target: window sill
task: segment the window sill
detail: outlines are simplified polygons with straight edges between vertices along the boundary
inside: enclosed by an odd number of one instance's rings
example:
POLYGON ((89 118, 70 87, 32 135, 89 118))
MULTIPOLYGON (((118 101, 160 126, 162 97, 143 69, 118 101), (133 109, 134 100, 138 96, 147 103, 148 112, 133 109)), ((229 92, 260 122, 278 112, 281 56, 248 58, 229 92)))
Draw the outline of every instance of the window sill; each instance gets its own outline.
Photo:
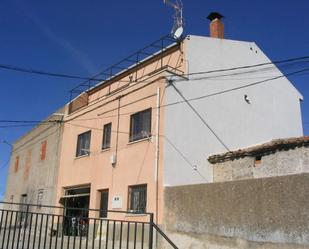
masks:
POLYGON ((74 160, 75 160, 88 157, 91 155, 89 154, 85 155, 83 155, 75 157, 74 160))
POLYGON ((149 141, 149 143, 152 139, 152 136, 150 136, 148 137, 136 140, 129 142, 128 141, 128 145, 129 145, 141 142, 145 141, 149 141))
POLYGON ((111 151, 109 150, 112 148, 108 147, 110 148, 101 149, 101 152, 111 151))
POLYGON ((148 215, 144 213, 143 213, 128 213, 124 216, 127 217, 143 217, 148 215))

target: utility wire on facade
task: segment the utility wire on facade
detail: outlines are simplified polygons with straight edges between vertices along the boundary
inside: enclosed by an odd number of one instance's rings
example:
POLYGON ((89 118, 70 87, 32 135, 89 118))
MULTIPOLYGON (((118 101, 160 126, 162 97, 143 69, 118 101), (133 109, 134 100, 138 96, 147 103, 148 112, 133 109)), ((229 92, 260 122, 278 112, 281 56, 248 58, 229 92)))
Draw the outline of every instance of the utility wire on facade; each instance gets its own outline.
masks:
MULTIPOLYGON (((101 74, 100 73, 95 75, 91 77, 84 77, 75 75, 52 72, 44 71, 36 69, 32 69, 20 67, 13 65, 0 64, 0 69, 26 73, 32 74, 43 75, 47 76, 65 78, 76 79, 80 79, 89 81, 104 81, 104 79, 100 79, 96 77, 101 74)), ((276 65, 280 64, 293 62, 302 61, 309 59, 309 56, 303 56, 301 57, 295 57, 282 60, 272 61, 274 62, 268 62, 251 65, 244 65, 244 66, 228 68, 212 70, 207 71, 195 72, 190 73, 183 75, 185 76, 198 75, 203 74, 207 74, 221 72, 233 71, 242 69, 246 69, 260 67, 270 65, 276 65)), ((128 82, 130 81, 125 81, 128 82)))
POLYGON ((170 84, 175 90, 178 94, 190 108, 197 116, 208 129, 216 138, 224 148, 228 151, 230 151, 228 147, 224 142, 218 135, 214 130, 206 121, 196 109, 191 104, 179 90, 173 83, 173 81, 169 81, 170 84))
MULTIPOLYGON (((207 74, 221 72, 233 71, 242 69, 246 69, 260 67, 270 65, 275 65, 280 64, 293 62, 300 61, 308 60, 309 58, 309 56, 302 56, 304 57, 299 57, 289 58, 284 60, 280 60, 262 63, 251 65, 246 65, 238 67, 234 67, 222 69, 211 70, 207 71, 194 72, 186 74, 185 75, 185 76, 189 76, 203 74, 207 74)), ((307 62, 309 61, 304 61, 307 62)))
POLYGON ((189 160, 179 149, 180 148, 177 148, 175 144, 171 142, 172 141, 165 136, 163 136, 165 139, 174 149, 183 159, 188 165, 202 177, 205 181, 206 183, 207 181, 207 179, 202 175, 204 174, 200 174, 202 173, 198 171, 197 167, 192 164, 189 160))
MULTIPOLYGON (((275 80, 281 78, 288 76, 294 76, 300 73, 307 72, 309 72, 309 68, 307 68, 300 70, 285 74, 259 81, 257 81, 241 86, 217 92, 211 94, 203 95, 196 97, 192 98, 188 98, 186 101, 182 100, 165 104, 160 105, 160 108, 172 106, 184 103, 187 101, 189 102, 194 101, 196 101, 207 98, 222 94, 229 92, 234 91, 252 86, 261 84, 275 80)), ((98 120, 102 119, 109 118, 117 117, 118 115, 114 114, 116 115, 110 115, 91 118, 79 119, 74 119, 68 121, 73 121, 81 121, 98 120)), ((130 115, 136 113, 136 111, 132 112, 119 113, 120 116, 130 115)), ((105 113, 107 113, 115 111, 116 110, 113 109, 105 111, 105 113)), ((177 81, 180 79, 176 79, 173 81, 177 81)), ((156 107, 152 107, 152 109, 156 109, 156 107)))
POLYGON ((43 133, 52 128, 55 127, 56 124, 51 125, 53 126, 49 126, 37 134, 36 135, 25 142, 17 147, 13 150, 12 149, 12 153, 16 151, 25 146, 28 147, 32 145, 42 141, 44 139, 45 139, 50 136, 54 134, 59 130, 61 126, 59 125, 54 131, 43 137, 40 137, 43 133), (34 140, 37 139, 38 137, 38 141, 37 141, 34 140), (28 144, 31 142, 32 142, 34 143, 28 144), (34 142, 32 141, 36 141, 35 142, 34 142))
MULTIPOLYGON (((195 171, 207 182, 207 180, 197 168, 197 167, 193 165, 190 161, 184 154, 171 140, 164 135, 159 134, 160 137, 165 139, 174 149, 186 162, 191 168, 195 171)), ((78 127, 86 128, 87 129, 103 131, 105 129, 94 127, 81 125, 73 124, 69 122, 67 124, 78 127)), ((113 133, 129 135, 131 134, 129 132, 119 131, 110 131, 113 133)), ((128 146, 125 146, 118 148, 118 151, 124 150, 128 148, 128 146)), ((95 151, 91 151, 91 154, 97 153, 101 153, 102 150, 99 150, 95 151)), ((117 149, 115 148, 109 148, 112 149, 117 149)), ((154 136, 156 135, 152 135, 150 136, 154 136)))
MULTIPOLYGON (((295 71, 277 76, 273 77, 263 80, 254 82, 241 86, 225 90, 210 94, 200 96, 181 101, 174 102, 166 104, 161 105, 160 107, 166 107, 175 105, 187 102, 195 101, 226 93, 229 92, 245 88, 252 86, 261 84, 275 80, 281 78, 290 76, 294 76, 305 72, 309 72, 309 67, 296 71, 295 71)), ((58 123, 65 122, 67 121, 55 120, 45 120, 41 121, 37 120, 0 120, 0 123, 27 123, 35 125, 35 124, 52 123, 58 123)), ((75 122, 76 121, 97 120, 97 119, 110 118, 118 116, 118 115, 110 115, 108 116, 103 116, 94 118, 84 119, 74 119, 75 122)), ((129 112, 125 113, 120 113, 119 115, 129 115, 134 113, 136 112, 129 112)), ((181 81, 183 81, 183 79, 175 79, 174 82, 181 81)), ((107 113, 112 111, 114 110, 112 110, 104 112, 107 113)), ((154 110, 157 107, 153 107, 154 110)), ((9 126, 6 128, 10 128, 9 126)))

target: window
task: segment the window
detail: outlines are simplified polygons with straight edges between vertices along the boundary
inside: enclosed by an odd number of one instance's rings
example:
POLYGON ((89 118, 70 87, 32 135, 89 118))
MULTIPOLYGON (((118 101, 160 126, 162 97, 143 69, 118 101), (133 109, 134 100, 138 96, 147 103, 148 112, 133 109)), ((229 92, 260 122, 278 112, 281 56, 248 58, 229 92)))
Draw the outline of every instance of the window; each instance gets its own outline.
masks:
POLYGON ((129 140, 130 142, 138 140, 149 137, 151 134, 151 109, 148 109, 131 115, 130 126, 130 135, 129 140))
POLYGON ((112 123, 107 123, 109 124, 104 125, 103 132, 103 136, 102 149, 106 149, 110 148, 111 140, 111 133, 112 123))
POLYGON ((37 202, 38 207, 41 207, 42 205, 43 200, 43 196, 44 190, 43 189, 39 189, 38 191, 37 202))
POLYGON ((18 156, 16 156, 15 160, 14 171, 15 173, 18 172, 19 166, 19 161, 20 157, 18 156))
POLYGON ((78 135, 77 146, 76 153, 76 157, 87 155, 91 154, 90 153, 90 145, 91 135, 91 131, 89 131, 78 135))
POLYGON ((256 156, 254 162, 254 166, 257 166, 261 164, 262 160, 262 156, 256 156))
POLYGON ((45 139, 41 144, 40 156, 40 160, 42 161, 45 160, 46 156, 47 141, 45 139))
POLYGON ((135 185, 137 186, 133 186, 129 187, 129 211, 132 211, 138 213, 144 213, 146 212, 147 196, 147 185, 135 185))

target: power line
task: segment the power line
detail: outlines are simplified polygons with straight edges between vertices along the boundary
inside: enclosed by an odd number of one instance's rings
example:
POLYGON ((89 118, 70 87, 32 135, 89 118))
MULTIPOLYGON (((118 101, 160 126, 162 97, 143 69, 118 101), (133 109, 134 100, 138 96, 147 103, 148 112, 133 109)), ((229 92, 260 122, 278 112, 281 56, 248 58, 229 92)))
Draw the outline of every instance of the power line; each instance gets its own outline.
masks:
MULTIPOLYGON (((32 69, 21 67, 16 66, 14 65, 0 64, 0 69, 10 70, 13 71, 31 74, 35 74, 56 77, 74 79, 78 79, 90 81, 103 81, 106 79, 100 79, 96 77, 102 73, 95 74, 94 76, 90 77, 84 77, 75 75, 58 73, 46 71, 44 71, 36 69, 32 69)), ((196 72, 185 74, 183 75, 186 76, 204 74, 214 73, 221 72, 232 71, 241 69, 245 69, 265 66, 268 65, 273 65, 286 63, 293 62, 302 61, 308 59, 309 59, 309 56, 304 56, 300 57, 295 57, 282 60, 272 61, 274 62, 268 62, 251 65, 246 65, 238 67, 227 68, 223 69, 219 69, 206 71, 196 72)), ((125 81, 128 82, 130 81, 125 81)))
POLYGON ((4 169, 9 163, 10 161, 10 157, 5 163, 0 166, 0 170, 4 169))
POLYGON ((12 65, 8 65, 0 64, 0 69, 2 69, 20 72, 31 74, 35 74, 48 76, 55 77, 65 78, 74 79, 90 80, 93 81, 102 81, 103 79, 92 78, 65 74, 51 72, 36 70, 38 69, 30 69, 19 67, 12 65))
MULTIPOLYGON (((309 71, 309 67, 301 70, 273 77, 263 80, 254 82, 241 86, 213 93, 192 98, 188 98, 187 101, 189 102, 211 97, 229 92, 234 91, 252 86, 261 84, 275 80, 281 78, 289 76, 294 76, 297 74, 309 71)), ((107 116, 103 116, 91 118, 79 119, 74 119, 68 121, 81 121, 95 120, 109 118, 117 117, 119 115, 109 115, 107 116)), ((186 102, 185 100, 181 100, 179 101, 178 101, 161 105, 159 106, 162 107, 166 107, 184 103, 186 102)), ((131 112, 122 113, 118 114, 121 116, 126 115, 130 115, 136 113, 136 110, 131 112)), ((115 109, 111 109, 106 111, 103 113, 107 113, 117 110, 115 109)), ((174 81, 183 80, 181 79, 175 79, 174 81)), ((156 107, 152 107, 152 109, 156 109, 156 107)))
MULTIPOLYGON (((214 96, 229 92, 256 85, 275 80, 281 78, 289 76, 293 76, 297 74, 303 73, 309 71, 309 68, 304 68, 304 69, 281 75, 267 79, 247 84, 247 85, 240 86, 238 87, 232 88, 218 92, 212 94, 204 95, 198 97, 187 99, 188 102, 197 100, 214 96)), ((56 120, 45 120, 41 121, 37 120, 0 120, 0 123, 28 123, 33 124, 54 123, 59 123, 64 122, 66 121, 56 120)), ((92 120, 97 119, 108 118, 118 116, 116 115, 109 115, 111 116, 106 116, 102 117, 85 119, 75 119, 74 121, 92 120)), ((161 106, 161 107, 165 107, 174 105, 186 102, 186 101, 182 100, 184 101, 179 101, 162 105, 161 106)), ((136 112, 129 112, 127 113, 122 113, 119 115, 128 115, 136 112)), ((175 79, 174 82, 183 81, 183 79, 175 79)), ((111 111, 106 111, 105 113, 113 111, 114 110, 109 110, 111 111)), ((155 107, 152 108, 155 109, 155 107)), ((207 73, 209 72, 204 72, 207 73)), ((202 79, 204 78, 199 78, 202 79)))
POLYGON ((175 90, 178 94, 190 108, 198 117, 202 122, 211 132, 216 138, 223 146, 227 151, 230 151, 228 147, 223 141, 217 134, 214 130, 214 129, 210 127, 210 126, 197 110, 193 107, 185 97, 173 83, 174 82, 170 82, 170 86, 171 84, 175 90))
POLYGON ((207 182, 207 179, 198 171, 197 167, 192 164, 189 160, 179 149, 180 148, 177 148, 175 144, 170 141, 170 139, 169 139, 165 136, 163 136, 166 140, 174 149, 183 159, 191 168, 195 171, 207 182))
MULTIPOLYGON (((158 134, 161 137, 165 139, 184 160, 191 168, 195 171, 207 182, 207 180, 190 161, 180 150, 173 142, 164 135, 158 134)), ((101 128, 93 127, 89 126, 79 125, 70 123, 66 123, 73 126, 86 128, 92 130, 98 130, 102 131, 105 129, 101 128)), ((130 135, 130 133, 129 132, 119 131, 110 131, 113 133, 130 135)), ((117 149, 120 151, 126 149, 127 149, 127 144, 126 146, 117 149)), ((96 152, 96 151, 91 151, 92 154, 96 152)), ((97 152, 102 152, 100 151, 102 150, 98 151, 97 152)), ((154 136, 156 135, 152 135, 150 136, 154 136)), ((115 147, 114 149, 116 149, 115 147)))
POLYGON ((14 152, 27 145, 27 148, 29 146, 38 143, 36 142, 34 142, 29 145, 28 145, 27 144, 33 141, 38 138, 40 138, 37 140, 41 141, 46 138, 56 133, 60 128, 60 126, 56 127, 55 131, 54 131, 43 137, 40 137, 40 135, 41 135, 48 130, 55 127, 56 124, 51 125, 53 126, 49 126, 34 136, 23 143, 13 150, 12 149, 12 153, 14 152))
POLYGON ((38 124, 45 123, 60 123, 63 121, 59 120, 40 120, 42 121, 36 120, 0 120, 0 123, 28 123, 33 124, 40 123, 38 124))
POLYGON ((212 70, 206 71, 196 72, 185 74, 185 76, 197 75, 202 74, 207 74, 221 72, 233 71, 243 69, 247 69, 251 68, 260 67, 268 65, 273 65, 286 63, 291 62, 300 61, 304 60, 309 59, 309 56, 304 56, 302 57, 297 57, 274 61, 262 63, 251 65, 246 65, 238 67, 233 67, 229 68, 212 70))
MULTIPOLYGON (((23 124, 21 125, 1 125, 0 128, 13 128, 28 127, 33 127, 34 125, 38 125, 36 124, 23 124)), ((47 125, 46 123, 42 123, 42 125, 47 125)))
MULTIPOLYGON (((296 74, 309 71, 309 68, 305 68, 305 69, 300 70, 278 76, 263 80, 255 82, 245 85, 233 88, 210 94, 197 97, 193 98, 187 99, 189 102, 206 98, 211 97, 229 92, 245 88, 261 84, 271 81, 279 79, 285 77, 292 76, 296 74)), ((186 101, 180 101, 176 102, 164 105, 162 106, 169 106, 179 104, 184 102, 186 101)))

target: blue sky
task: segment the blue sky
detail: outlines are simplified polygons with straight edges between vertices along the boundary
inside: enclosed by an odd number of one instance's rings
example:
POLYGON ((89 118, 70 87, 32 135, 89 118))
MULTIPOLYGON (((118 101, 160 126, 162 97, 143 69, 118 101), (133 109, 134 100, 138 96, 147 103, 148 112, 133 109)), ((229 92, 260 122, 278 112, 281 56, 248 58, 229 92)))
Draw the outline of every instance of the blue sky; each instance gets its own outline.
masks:
MULTIPOLYGON (((55 0, 37 1, 31 0, 25 1, 12 0, 1 2, 0 11, 0 64, 7 64, 36 69, 83 76, 89 76, 101 70, 171 31, 172 24, 172 10, 163 4, 163 0, 143 0, 94 1, 70 0, 65 1, 55 0)), ((208 24, 207 15, 212 11, 218 11, 225 16, 226 37, 230 39, 251 41, 255 41, 272 60, 309 55, 309 19, 308 14, 309 0, 292 1, 288 0, 275 1, 263 0, 256 1, 250 0, 236 0, 232 1, 222 0, 183 0, 186 34, 208 35, 208 24)), ((0 104, 0 119, 17 120, 41 120, 66 103, 69 98, 68 90, 78 84, 78 80, 54 78, 0 70, 1 93, 0 104)), ((6 129, 0 128, 0 199, 5 190, 5 181, 7 173, 5 163, 9 158, 10 146, 1 142, 5 140, 12 143, 30 128, 12 128, 6 129)), ((309 75, 305 74, 289 78, 305 98, 302 107, 305 134, 309 134, 309 102, 307 98, 309 94, 309 75)))

